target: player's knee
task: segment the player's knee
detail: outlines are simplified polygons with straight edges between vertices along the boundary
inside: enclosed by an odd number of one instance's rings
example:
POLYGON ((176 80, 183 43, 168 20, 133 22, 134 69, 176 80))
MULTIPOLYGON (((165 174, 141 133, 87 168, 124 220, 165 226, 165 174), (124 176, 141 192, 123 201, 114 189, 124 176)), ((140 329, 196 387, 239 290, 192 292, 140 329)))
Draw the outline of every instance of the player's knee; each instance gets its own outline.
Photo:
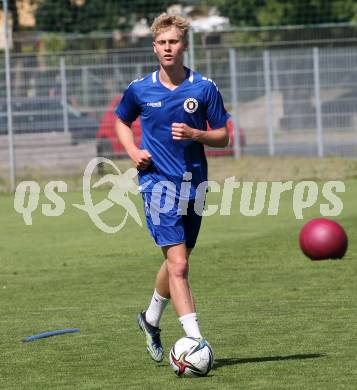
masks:
POLYGON ((170 277, 179 278, 186 278, 188 274, 188 262, 187 258, 183 257, 181 258, 177 258, 173 260, 169 261, 169 265, 168 269, 169 275, 170 277))

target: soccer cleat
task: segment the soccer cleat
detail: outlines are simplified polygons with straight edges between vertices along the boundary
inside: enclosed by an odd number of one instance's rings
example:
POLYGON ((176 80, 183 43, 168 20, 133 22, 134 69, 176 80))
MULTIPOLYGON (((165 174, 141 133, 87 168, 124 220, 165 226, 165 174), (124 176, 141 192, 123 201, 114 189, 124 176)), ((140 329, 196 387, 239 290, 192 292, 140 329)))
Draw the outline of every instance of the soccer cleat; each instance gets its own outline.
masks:
POLYGON ((145 333, 147 346, 147 350, 153 360, 160 363, 163 359, 163 348, 161 342, 160 335, 161 329, 153 326, 146 321, 145 315, 145 311, 138 314, 137 321, 139 326, 141 330, 145 333))

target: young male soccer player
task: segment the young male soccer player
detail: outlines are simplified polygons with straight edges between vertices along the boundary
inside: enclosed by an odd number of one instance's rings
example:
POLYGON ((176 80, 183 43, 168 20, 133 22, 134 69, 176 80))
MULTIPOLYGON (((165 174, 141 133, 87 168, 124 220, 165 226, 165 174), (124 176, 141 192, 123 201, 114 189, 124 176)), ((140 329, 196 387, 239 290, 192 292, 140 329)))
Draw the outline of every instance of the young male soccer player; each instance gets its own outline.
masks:
POLYGON ((160 362, 163 358, 163 350, 160 338, 159 320, 170 298, 187 336, 201 338, 194 302, 188 282, 189 256, 196 243, 202 216, 195 212, 194 201, 197 187, 207 180, 207 163, 204 152, 204 144, 214 147, 225 147, 229 140, 226 124, 227 116, 221 96, 214 82, 183 66, 183 55, 187 45, 188 22, 181 17, 163 14, 155 19, 151 28, 153 35, 153 49, 158 58, 160 65, 159 69, 146 77, 133 81, 126 90, 116 112, 118 116, 116 130, 120 140, 139 172, 139 182, 144 201, 147 225, 156 243, 162 249, 164 260, 157 274, 155 288, 149 308, 138 315, 138 324, 146 336, 147 350, 155 361, 160 362), (130 125, 139 115, 141 116, 142 142, 140 149, 135 146, 130 125), (153 219, 153 211, 161 210, 162 205, 171 197, 172 206, 170 210, 159 215, 159 223, 153 219), (180 202, 180 190, 185 180, 189 180, 191 185, 186 197, 186 202, 180 202), (156 184, 164 181, 174 183, 167 190, 158 193, 156 184), (207 122, 214 131, 207 132, 207 122))

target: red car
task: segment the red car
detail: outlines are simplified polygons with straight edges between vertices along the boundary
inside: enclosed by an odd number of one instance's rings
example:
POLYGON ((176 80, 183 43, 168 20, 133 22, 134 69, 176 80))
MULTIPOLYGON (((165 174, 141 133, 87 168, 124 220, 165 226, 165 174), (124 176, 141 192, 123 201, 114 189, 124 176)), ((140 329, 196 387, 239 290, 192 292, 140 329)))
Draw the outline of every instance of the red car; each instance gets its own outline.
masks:
MULTIPOLYGON (((119 141, 115 131, 115 121, 117 117, 114 112, 121 99, 121 96, 116 96, 110 103, 100 122, 99 129, 96 135, 97 143, 97 156, 112 158, 124 157, 126 154, 125 150, 119 141)), ((230 140, 229 148, 212 148, 206 147, 206 152, 207 156, 214 156, 231 155, 233 154, 233 150, 231 146, 233 143, 233 137, 234 131, 232 118, 228 118, 227 124, 230 140)), ((133 122, 131 127, 133 132, 135 144, 140 147, 141 139, 141 130, 140 119, 138 118, 133 122)), ((209 126, 207 130, 211 130, 209 126)))

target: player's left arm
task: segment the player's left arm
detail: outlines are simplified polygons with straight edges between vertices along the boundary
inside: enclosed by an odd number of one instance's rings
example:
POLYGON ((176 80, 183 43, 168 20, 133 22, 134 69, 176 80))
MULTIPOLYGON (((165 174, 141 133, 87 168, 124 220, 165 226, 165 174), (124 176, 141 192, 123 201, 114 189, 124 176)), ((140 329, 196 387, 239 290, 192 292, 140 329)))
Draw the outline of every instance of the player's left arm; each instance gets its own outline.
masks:
POLYGON ((204 129, 200 129, 192 128, 184 123, 172 123, 172 135, 174 140, 193 140, 212 147, 226 147, 229 143, 229 135, 227 127, 227 121, 228 117, 224 106, 222 97, 216 84, 211 79, 206 79, 206 81, 203 80, 203 88, 202 100, 206 108, 206 118, 208 123, 213 130, 214 131, 207 131, 204 129))
POLYGON ((212 147, 226 147, 229 143, 229 136, 228 131, 226 126, 216 129, 212 131, 201 130, 193 128, 184 123, 172 123, 172 136, 174 140, 191 140, 199 142, 212 147))

